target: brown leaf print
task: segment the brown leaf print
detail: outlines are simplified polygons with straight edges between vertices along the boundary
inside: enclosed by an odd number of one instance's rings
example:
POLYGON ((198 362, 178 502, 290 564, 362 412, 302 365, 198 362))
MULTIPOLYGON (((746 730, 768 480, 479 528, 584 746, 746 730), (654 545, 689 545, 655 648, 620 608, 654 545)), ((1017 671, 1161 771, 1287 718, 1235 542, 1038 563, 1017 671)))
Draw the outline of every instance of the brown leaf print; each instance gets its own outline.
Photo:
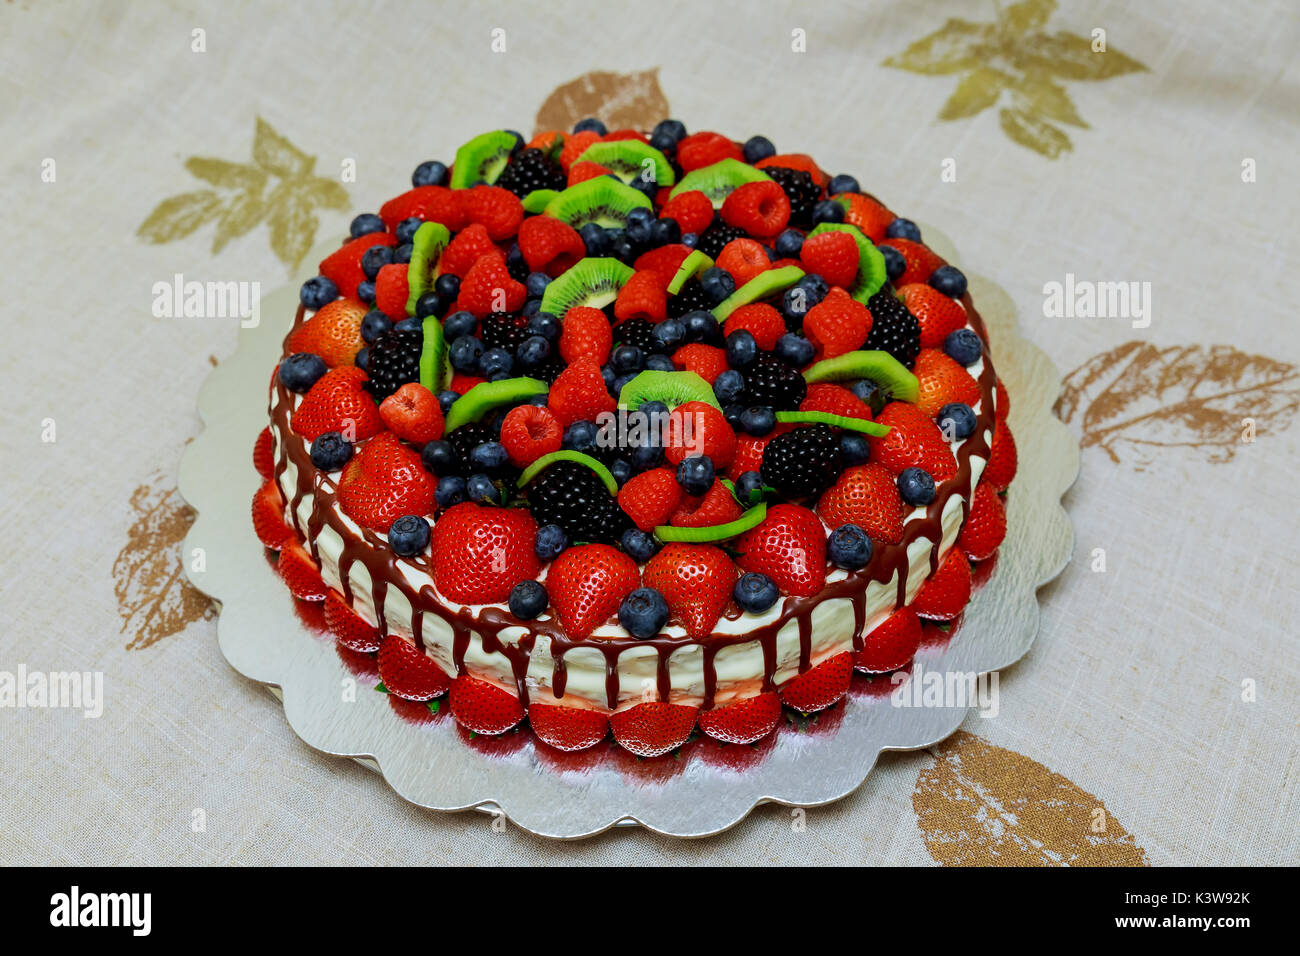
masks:
POLYGON ((1145 854, 1123 827, 1106 811, 1102 801, 1042 765, 1018 753, 994 746, 977 736, 960 731, 932 751, 936 763, 919 774, 912 800, 927 851, 939 862, 948 866, 1150 866, 1145 854))
POLYGON ((628 128, 647 129, 668 115, 669 105, 658 83, 658 67, 648 70, 627 74, 599 71, 584 74, 558 88, 548 96, 536 115, 535 131, 554 130, 568 131, 579 119, 594 116, 604 121, 610 129, 628 128))
POLYGON ((1226 345, 1158 348, 1150 343, 1132 340, 1088 361, 1067 376, 1056 409, 1066 423, 1078 422, 1082 430, 1081 445, 1101 447, 1115 462, 1130 461, 1140 469, 1146 467, 1162 449, 1188 448, 1210 463, 1231 461, 1242 442, 1244 419, 1253 419, 1257 435, 1289 426, 1300 407, 1300 373, 1295 366, 1263 356, 1249 354, 1226 345))
POLYGON ((132 635, 125 647, 129 650, 142 649, 182 630, 191 623, 214 614, 211 601, 189 583, 184 574, 180 546, 193 521, 193 515, 170 480, 159 474, 135 490, 129 503, 138 516, 128 531, 128 540, 115 559, 112 570, 122 624, 120 633, 132 635))

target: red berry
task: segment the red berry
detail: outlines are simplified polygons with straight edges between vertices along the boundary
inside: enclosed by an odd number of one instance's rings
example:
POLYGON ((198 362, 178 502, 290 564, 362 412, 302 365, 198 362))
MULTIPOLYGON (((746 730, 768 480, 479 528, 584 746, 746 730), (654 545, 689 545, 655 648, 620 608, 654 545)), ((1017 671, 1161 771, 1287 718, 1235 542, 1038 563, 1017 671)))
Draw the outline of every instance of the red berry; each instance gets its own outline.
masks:
POLYGON ((727 743, 744 744, 754 743, 774 731, 781 721, 781 704, 779 696, 773 691, 735 701, 724 706, 701 712, 698 718, 698 724, 701 731, 713 738, 727 743))
POLYGON ((901 541, 904 519, 904 506, 893 475, 880 464, 871 463, 846 469, 833 486, 823 493, 816 510, 831 529, 850 523, 859 525, 874 541, 887 544, 897 544, 901 541))
POLYGON ((791 213, 790 201, 781 186, 771 179, 743 184, 731 192, 724 201, 721 210, 722 219, 728 224, 743 230, 751 235, 764 238, 777 235, 787 226, 791 213))
POLYGON ((944 261, 924 244, 905 239, 885 239, 882 244, 890 245, 903 254, 906 264, 905 271, 894 283, 897 288, 907 284, 926 283, 931 275, 944 261))
POLYGON ((859 349, 865 342, 873 323, 872 317, 866 306, 850 297, 842 288, 834 287, 823 300, 807 312, 803 324, 806 337, 816 347, 818 359, 832 358, 859 349))
POLYGON ((406 700, 427 701, 446 693, 451 683, 449 678, 436 663, 410 641, 391 633, 383 638, 378 650, 378 666, 381 680, 389 692, 406 700))
POLYGON ((288 542, 297 538, 295 532, 286 522, 284 516, 284 505, 280 490, 273 481, 266 480, 252 498, 251 514, 253 526, 258 539, 266 547, 278 551, 288 542))
POLYGON ((590 161, 579 161, 572 164, 568 169, 567 186, 573 186, 586 181, 610 174, 610 170, 600 164, 590 161))
POLYGON ((714 545, 675 542, 667 545, 646 563, 642 584, 659 591, 667 602, 672 619, 680 623, 691 639, 702 639, 710 634, 732 597, 732 590, 738 575, 735 565, 722 549, 714 545))
POLYGON ((704 131, 684 137, 677 145, 677 160, 683 171, 688 172, 709 166, 728 158, 743 161, 743 153, 739 145, 719 133, 704 131))
POLYGON ((252 459, 256 471, 264 479, 270 479, 273 474, 274 465, 273 450, 273 439, 269 427, 264 427, 258 434, 253 448, 252 459))
POLYGON ((365 252, 373 246, 378 245, 394 246, 396 241, 393 235, 383 232, 375 232, 351 240, 322 260, 319 266, 320 273, 334 282, 343 297, 351 299, 355 298, 359 284, 367 279, 360 263, 365 252))
POLYGON ((519 582, 536 578, 541 568, 534 551, 537 524, 531 514, 523 509, 492 507, 466 502, 450 507, 434 524, 431 542, 434 584, 443 595, 455 602, 469 604, 499 603, 508 600, 511 591, 519 582))
POLYGON ((651 270, 636 271, 620 289, 615 305, 615 316, 620 321, 636 318, 642 318, 653 323, 663 321, 667 316, 666 282, 658 272, 651 270))
POLYGON ((758 302, 738 307, 726 320, 724 326, 725 335, 729 335, 738 330, 747 330, 752 334, 759 348, 766 351, 774 350, 777 340, 788 331, 780 312, 770 304, 758 302))
POLYGON ((692 343, 679 347, 672 355, 673 362, 681 369, 694 372, 711 385, 721 373, 729 368, 724 348, 698 343, 692 343))
POLYGON ((731 274, 738 288, 771 266, 771 261, 764 246, 753 239, 739 238, 727 243, 716 258, 715 265, 731 274))
POLYGON ((737 563, 742 570, 763 573, 772 579, 782 591, 793 595, 810 596, 818 593, 824 585, 826 574, 826 534, 822 523, 813 512, 801 506, 790 504, 778 504, 768 508, 767 515, 761 523, 737 538, 733 546, 738 555, 737 563))
POLYGON ((971 561, 982 561, 992 556, 1005 538, 1007 527, 1005 509, 995 489, 989 483, 980 483, 973 493, 969 513, 957 539, 957 546, 971 561))
POLYGON ((948 334, 968 325, 965 310, 961 303, 925 284, 912 283, 900 286, 899 293, 905 306, 917 319, 920 325, 920 343, 922 348, 941 348, 948 334))
POLYGON ((600 135, 593 130, 585 130, 581 132, 566 135, 558 160, 562 168, 567 172, 571 166, 591 145, 600 140, 600 135))
POLYGON ((699 712, 697 707, 660 701, 651 701, 637 704, 610 716, 610 726, 616 741, 626 750, 641 757, 654 757, 669 753, 686 742, 694 729, 696 718, 699 712))
POLYGON ((971 569, 967 559, 960 549, 953 547, 935 574, 925 581, 910 607, 921 617, 940 620, 951 620, 961 613, 971 597, 972 585, 971 569))
POLYGON ((382 266, 375 279, 375 305, 377 309, 395 321, 399 321, 407 316, 406 306, 409 295, 408 268, 406 264, 394 263, 382 266))
POLYGON ((586 255, 585 244, 576 230, 566 223, 551 216, 529 216, 519 227, 518 240, 521 252, 530 271, 543 272, 552 277, 560 275, 586 255))
POLYGON ((389 201, 381 206, 379 213, 391 233, 401 221, 414 217, 424 221, 440 222, 452 232, 457 232, 465 226, 466 218, 463 204, 464 190, 453 190, 440 186, 423 186, 412 189, 389 201))
POLYGON ((853 654, 847 651, 828 658, 791 680, 780 689, 780 696, 783 703, 803 713, 813 713, 832 706, 846 695, 852 678, 853 654))
POLYGON ((504 240, 516 235, 524 216, 521 200, 505 188, 489 185, 478 185, 464 191, 461 197, 461 205, 469 222, 483 225, 492 239, 498 241, 504 240))
POLYGON ((338 500, 343 512, 364 527, 386 533, 396 519, 405 515, 424 515, 433 511, 435 480, 423 467, 419 454, 401 442, 393 432, 382 432, 364 445, 344 468, 338 483, 338 500))
POLYGON ((430 391, 417 383, 407 383, 381 402, 379 410, 384 424, 400 438, 420 445, 442 438, 444 424, 443 415, 438 401, 430 391))
POLYGON ((871 459, 896 474, 908 467, 919 467, 927 471, 939 483, 956 474, 956 463, 951 448, 932 419, 916 406, 901 402, 891 402, 884 407, 877 419, 878 423, 890 426, 890 432, 883 437, 869 436, 868 441, 871 459))
POLYGON ((829 284, 847 289, 851 288, 858 274, 860 255, 857 243, 850 231, 832 230, 807 237, 802 246, 800 256, 805 272, 820 274, 829 284))
POLYGON ((496 312, 515 312, 522 308, 527 296, 525 286, 509 275, 504 255, 499 254, 481 256, 462 279, 454 310, 467 310, 480 317, 496 312))
POLYGON ((679 267, 692 250, 683 244, 670 244, 649 250, 641 254, 634 262, 634 268, 637 272, 648 271, 656 274, 664 286, 674 277, 679 267))
POLYGON ((567 548, 548 567, 547 588, 561 624, 570 638, 580 640, 589 636, 593 630, 615 614, 624 598, 639 585, 640 577, 636 563, 626 554, 607 544, 587 544, 567 548))
POLYGON ((919 383, 919 396, 915 405, 931 417, 935 417, 945 405, 952 403, 963 403, 973 407, 979 402, 981 395, 978 385, 966 369, 938 348, 923 348, 916 359, 914 371, 919 383))
POLYGON ((661 467, 646 471, 632 477, 619 490, 616 501, 642 532, 651 532, 656 526, 665 525, 680 504, 683 492, 671 469, 661 467))
POLYGON ((350 440, 361 441, 376 435, 382 428, 382 421, 372 397, 361 387, 368 379, 365 373, 353 365, 331 369, 314 384, 292 416, 291 429, 310 442, 325 432, 338 431, 350 440))
POLYGON ((742 509, 732 493, 719 479, 715 479, 714 483, 703 496, 686 496, 672 513, 668 523, 680 527, 708 527, 727 523, 741 517, 742 509))
POLYGON ((874 243, 879 244, 885 239, 887 229, 896 217, 888 208, 872 197, 854 193, 846 193, 835 197, 846 209, 844 223, 855 226, 874 243))
POLYGON ((291 333, 287 345, 288 353, 308 352, 320 356, 329 367, 351 366, 357 353, 366 345, 360 334, 361 323, 368 310, 358 300, 341 298, 325 305, 291 333))
POLYGON ((528 713, 529 723, 535 735, 545 743, 562 751, 577 751, 594 746, 602 741, 609 732, 609 720, 601 711, 572 706, 534 703, 529 704, 528 713))
POLYGON ((829 177, 808 154, 799 153, 779 154, 761 160, 755 164, 756 168, 763 169, 770 167, 777 167, 808 172, 818 186, 825 187, 829 181, 829 177))
POLYGON ((277 569, 292 595, 299 600, 314 602, 324 601, 327 590, 321 578, 319 567, 302 545, 295 540, 285 544, 280 553, 277 565, 277 569))
POLYGON ((844 386, 826 382, 819 382, 808 385, 805 398, 799 407, 799 411, 816 411, 868 421, 872 420, 871 408, 844 386))
POLYGON ((999 492, 1005 491, 1016 474, 1018 463, 1018 453, 1011 431, 1005 422, 999 422, 995 428, 992 441, 989 460, 980 478, 981 484, 988 484, 999 492))
POLYGON ((500 251, 488 234, 487 230, 482 224, 474 223, 457 233, 443 251, 438 260, 438 270, 440 274, 449 274, 461 279, 481 257, 488 255, 499 255, 500 251))
POLYGON ((370 653, 378 650, 381 644, 381 636, 379 630, 364 619, 349 606, 336 591, 331 590, 327 593, 323 606, 323 616, 329 629, 339 643, 348 649, 363 653, 370 653))
POLYGON ((706 455, 712 460, 716 470, 723 471, 732 461, 736 448, 736 435, 718 408, 703 401, 691 401, 678 406, 670 412, 664 446, 664 456, 672 465, 679 465, 687 456, 706 455))
POLYGON ((558 421, 549 409, 530 405, 521 405, 509 411, 502 422, 500 440, 515 465, 522 468, 544 455, 559 451, 562 442, 563 430, 558 421))
POLYGON ((548 396, 548 406, 564 428, 582 420, 596 420, 602 413, 613 412, 618 405, 608 391, 597 362, 589 358, 580 358, 571 362, 552 384, 548 396))
POLYGON ((518 724, 524 718, 524 712, 516 696, 492 683, 467 675, 461 675, 451 681, 449 701, 453 718, 464 728, 474 733, 492 736, 504 733, 518 724))
POLYGON ((922 638, 921 622, 912 608, 902 607, 897 609, 884 621, 864 636, 863 647, 853 655, 854 669, 864 673, 887 673, 904 667, 914 656, 922 638))
POLYGON ((609 320, 601 309, 582 306, 569 308, 565 315, 558 344, 561 357, 570 364, 584 358, 599 364, 605 363, 609 356, 613 341, 609 320))
POLYGON ((714 214, 714 208, 711 200, 700 190, 690 190, 679 193, 665 204, 661 213, 661 218, 671 218, 677 222, 683 234, 692 233, 699 234, 711 224, 714 214))

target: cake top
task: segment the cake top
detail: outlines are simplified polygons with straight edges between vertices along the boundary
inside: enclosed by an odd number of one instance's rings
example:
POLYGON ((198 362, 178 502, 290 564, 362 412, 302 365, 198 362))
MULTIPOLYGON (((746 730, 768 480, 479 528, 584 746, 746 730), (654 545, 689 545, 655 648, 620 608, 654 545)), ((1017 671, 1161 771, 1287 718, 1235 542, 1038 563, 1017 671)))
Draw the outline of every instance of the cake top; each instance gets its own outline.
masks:
POLYGON ((311 462, 336 485, 340 510, 398 556, 427 568, 441 597, 459 605, 503 604, 522 624, 547 617, 572 640, 598 639, 615 618, 623 635, 647 640, 676 625, 692 640, 708 639, 723 617, 765 612, 783 597, 817 595, 833 571, 862 572, 882 549, 899 543, 908 512, 927 508, 958 471, 953 449, 975 431, 983 341, 967 322, 965 277, 926 247, 914 222, 897 217, 848 175, 827 176, 807 153, 781 153, 762 135, 741 143, 665 119, 648 135, 588 119, 569 132, 545 131, 529 141, 509 129, 484 133, 460 147, 451 166, 430 159, 416 167, 410 190, 352 221, 350 237, 300 290, 305 316, 289 336, 277 376, 281 388, 298 394, 290 427, 310 445, 311 462))

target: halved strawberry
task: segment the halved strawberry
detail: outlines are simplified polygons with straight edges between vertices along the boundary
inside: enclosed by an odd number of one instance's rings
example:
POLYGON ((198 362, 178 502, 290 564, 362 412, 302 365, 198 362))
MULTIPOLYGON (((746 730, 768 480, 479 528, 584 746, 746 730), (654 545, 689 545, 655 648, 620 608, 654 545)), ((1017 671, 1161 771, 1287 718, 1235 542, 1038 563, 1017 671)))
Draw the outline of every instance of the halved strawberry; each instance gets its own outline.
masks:
POLYGON ((256 535, 263 545, 274 550, 279 550, 289 541, 296 538, 294 530, 286 524, 284 517, 284 505, 280 491, 273 481, 268 480, 261 485, 252 500, 251 513, 252 521, 256 535))
POLYGON ((264 427, 258 434, 253 448, 252 459, 256 471, 264 479, 272 479, 274 466, 273 451, 273 439, 269 427, 264 427))
POLYGON ((981 476, 980 482, 989 484, 998 492, 1005 491, 1015 476, 1018 465, 1018 454, 1012 432, 1005 422, 998 422, 994 431, 989 460, 981 476))
POLYGON ((910 606, 920 617, 938 620, 951 620, 960 614, 970 600, 972 589, 971 565, 959 548, 953 547, 937 570, 924 584, 910 606))
POLYGON ((757 741, 768 735, 778 726, 781 716, 781 700, 776 692, 767 692, 700 713, 698 723, 700 730, 714 739, 730 743, 747 744, 757 741))
POLYGON ((322 580, 318 566, 301 544, 295 541, 285 544, 280 553, 277 569, 294 597, 306 601, 324 601, 327 590, 322 580))
POLYGON ((338 643, 351 650, 361 652, 373 652, 379 649, 381 642, 381 636, 377 628, 370 624, 353 610, 336 591, 330 590, 324 600, 323 613, 326 624, 338 643))
POLYGON ((688 637, 699 639, 709 635, 732 597, 732 590, 738 575, 735 565, 722 549, 714 545, 678 543, 669 543, 645 565, 642 585, 659 590, 667 603, 672 617, 685 627, 688 637))
POLYGON ((531 702, 528 709, 528 718, 533 731, 544 743, 563 751, 577 751, 592 747, 601 742, 609 732, 609 720, 602 712, 585 708, 531 702))
POLYGON ((466 675, 461 675, 452 680, 450 686, 450 705, 453 718, 464 728, 475 733, 489 735, 502 734, 518 724, 524 718, 524 712, 517 697, 492 683, 466 675))
POLYGON ((970 512, 958 536, 957 545, 971 561, 982 561, 992 556, 1005 538, 1007 527, 1005 510, 996 490, 990 483, 980 483, 972 496, 970 512))
POLYGON ((829 707, 844 697, 851 682, 853 666, 853 654, 846 651, 824 660, 785 684, 780 690, 780 697, 783 703, 805 714, 812 713, 829 707))
POLYGON ((637 565, 629 556, 609 545, 596 543, 567 548, 551 564, 547 577, 547 587, 552 603, 567 634, 574 639, 583 639, 614 614, 625 597, 640 584, 640 575, 637 565))
POLYGON ((864 673, 887 673, 903 667, 913 658, 922 638, 922 629, 920 619, 911 607, 900 607, 864 637, 863 647, 854 654, 853 664, 855 669, 864 673))
POLYGON ((654 757, 671 752, 686 742, 694 729, 699 709, 693 706, 657 701, 640 703, 610 716, 609 723, 615 739, 623 748, 641 757, 654 757))
POLYGON ((378 665, 381 680, 389 692, 407 700, 418 701, 428 701, 448 691, 451 681, 438 665, 412 643, 397 635, 390 633, 383 638, 378 650, 378 665))

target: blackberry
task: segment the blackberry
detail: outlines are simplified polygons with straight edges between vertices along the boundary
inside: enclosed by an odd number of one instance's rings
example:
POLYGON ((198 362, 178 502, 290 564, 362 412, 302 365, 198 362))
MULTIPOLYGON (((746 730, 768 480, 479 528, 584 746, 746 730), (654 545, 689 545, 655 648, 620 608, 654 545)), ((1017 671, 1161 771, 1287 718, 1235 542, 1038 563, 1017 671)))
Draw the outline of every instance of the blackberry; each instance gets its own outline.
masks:
POLYGON ((402 385, 419 380, 419 361, 423 343, 423 332, 416 330, 390 330, 380 334, 370 346, 367 370, 369 377, 366 388, 378 402, 395 393, 402 385))
POLYGON ((778 411, 797 409, 806 396, 807 386, 804 378, 800 371, 789 366, 770 354, 760 354, 742 373, 745 380, 744 403, 750 406, 766 406, 778 411))
POLYGON ((790 200, 791 208, 790 225, 806 227, 812 225, 812 210, 821 197, 821 188, 814 182, 810 172, 782 167, 766 167, 763 171, 779 184, 790 200))
POLYGON ((779 494, 790 499, 810 498, 818 496, 834 484, 843 470, 843 463, 838 439, 829 426, 818 423, 776 436, 765 446, 759 472, 764 482, 776 489, 779 494))
POLYGON ((735 239, 748 237, 748 233, 744 230, 727 224, 715 218, 714 222, 701 233, 695 248, 715 260, 725 245, 735 239))
POLYGON ((518 313, 490 313, 480 320, 478 336, 485 350, 498 347, 504 348, 512 353, 528 336, 527 330, 528 318, 518 313))
POLYGON ((556 524, 568 535, 571 541, 617 543, 622 533, 629 525, 629 520, 601 480, 591 469, 575 462, 559 461, 544 470, 527 486, 526 495, 533 515, 539 525, 556 524))
POLYGON ((714 304, 711 298, 704 290, 697 278, 690 278, 684 282, 676 295, 669 297, 667 303, 668 315, 673 318, 678 318, 689 312, 697 310, 711 310, 714 304))
POLYGON ((867 304, 873 320, 872 327, 862 348, 868 350, 884 350, 908 368, 912 368, 920 351, 920 328, 918 320, 893 293, 891 287, 887 285, 869 299, 867 304))
POLYGON ((457 455, 460 474, 465 477, 472 473, 473 468, 469 461, 471 452, 475 447, 484 442, 496 440, 496 433, 486 421, 474 421, 461 426, 446 435, 445 439, 451 444, 457 455))
POLYGON ((506 189, 522 200, 532 190, 545 189, 562 190, 566 188, 567 182, 565 173, 558 163, 548 157, 541 149, 529 148, 520 151, 510 162, 497 180, 496 185, 506 189))
POLYGON ((613 341, 619 344, 637 346, 647 353, 653 352, 653 340, 654 324, 643 318, 636 317, 622 322, 613 329, 613 341))
POLYGON ((538 379, 551 386, 567 365, 557 353, 553 353, 542 364, 526 371, 527 376, 538 379))

